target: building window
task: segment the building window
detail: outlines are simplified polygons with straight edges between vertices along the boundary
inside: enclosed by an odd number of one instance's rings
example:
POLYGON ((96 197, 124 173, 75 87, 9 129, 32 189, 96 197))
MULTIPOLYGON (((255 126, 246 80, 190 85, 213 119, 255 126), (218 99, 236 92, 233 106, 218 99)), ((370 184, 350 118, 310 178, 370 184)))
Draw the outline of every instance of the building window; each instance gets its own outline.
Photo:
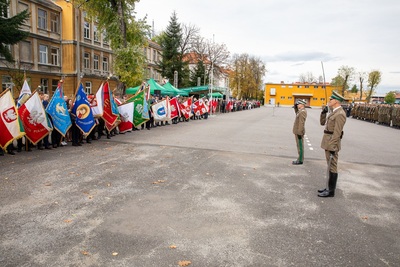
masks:
POLYGON ((108 58, 109 57, 103 57, 103 64, 102 62, 103 67, 103 71, 109 71, 108 58))
POLYGON ((321 101, 325 101, 325 98, 320 98, 321 101))
POLYGON ((43 93, 48 94, 48 79, 41 78, 40 83, 40 84, 42 88, 43 93))
POLYGON ((286 85, 281 85, 281 88, 286 88, 286 85))
POLYGON ((84 53, 84 68, 86 69, 90 69, 90 57, 89 53, 84 53))
POLYGON ((38 28, 41 29, 46 30, 47 28, 47 12, 45 10, 39 9, 38 10, 38 28))
POLYGON ((51 26, 51 31, 55 33, 59 33, 59 23, 60 25, 59 19, 60 17, 58 13, 51 12, 53 13, 50 14, 51 26))
POLYGON ((85 90, 86 94, 91 94, 92 90, 92 83, 90 82, 85 82, 85 90))
POLYGON ((8 6, 4 5, 7 7, 3 9, 3 8, 0 9, 1 13, 0 12, 0 17, 5 18, 9 18, 9 6, 7 5, 8 6))
POLYGON ((298 85, 297 88, 302 88, 302 86, 300 85, 298 85))
POLYGON ((322 88, 326 88, 326 86, 322 86, 322 88))
POLYGON ((314 86, 314 89, 318 89, 318 86, 314 86))
POLYGON ((45 45, 39 45, 39 63, 46 64, 48 63, 48 47, 45 45))
POLYGON ((90 23, 85 21, 84 24, 84 38, 86 39, 90 39, 90 23))
POLYGON ((280 99, 283 100, 285 99, 285 96, 281 96, 280 99))
POLYGON ((94 41, 99 42, 100 38, 100 34, 98 30, 96 24, 93 28, 93 37, 94 41))
POLYGON ((319 99, 317 98, 313 98, 313 101, 317 101, 319 99))
POLYGON ((288 100, 292 100, 292 97, 288 97, 288 100))
POLYGON ((94 55, 94 62, 93 67, 95 70, 99 70, 99 55, 94 55))
POLYGON ((104 31, 102 33, 102 38, 103 44, 108 44, 107 33, 108 32, 104 31))
POLYGON ((57 48, 51 48, 51 64, 57 66, 59 66, 59 49, 57 48))
POLYGON ((305 85, 305 88, 309 88, 309 85, 305 85))
POLYGON ((20 56, 20 61, 23 62, 32 62, 32 47, 31 42, 27 41, 21 41, 19 42, 20 56))
MULTIPOLYGON (((11 45, 4 45, 5 50, 6 48, 11 54, 12 52, 11 45)), ((4 59, 5 58, 1 53, 0 58, 0 59, 4 59)))
POLYGON ((153 49, 153 62, 157 62, 157 54, 156 50, 153 49))
POLYGON ((58 80, 54 80, 53 78, 52 83, 52 89, 51 87, 52 91, 53 95, 56 90, 58 86, 58 80))
POLYGON ((9 76, 2 76, 2 91, 6 90, 8 88, 12 89, 13 84, 12 81, 11 77, 9 76))
POLYGON ((293 88, 293 86, 291 85, 289 85, 288 88, 293 88))

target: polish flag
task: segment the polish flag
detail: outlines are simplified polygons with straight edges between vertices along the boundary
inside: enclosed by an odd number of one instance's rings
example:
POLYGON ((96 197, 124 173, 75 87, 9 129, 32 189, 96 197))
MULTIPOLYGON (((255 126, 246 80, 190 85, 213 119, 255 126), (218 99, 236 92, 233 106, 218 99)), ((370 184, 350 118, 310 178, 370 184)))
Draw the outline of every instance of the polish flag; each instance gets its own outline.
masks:
POLYGON ((15 139, 21 137, 25 134, 21 128, 20 122, 18 118, 18 111, 15 105, 15 103, 12 97, 10 90, 8 90, 3 93, 0 96, 0 147, 4 149, 15 139))
POLYGON ((133 122, 134 106, 134 102, 128 102, 130 103, 123 104, 119 106, 118 107, 118 108, 120 115, 121 122, 120 123, 118 126, 120 132, 123 133, 128 132, 126 131, 131 131, 133 127, 133 122))
POLYGON ((48 134, 52 131, 52 127, 47 116, 45 111, 41 100, 36 90, 27 101, 20 107, 18 112, 25 130, 26 136, 31 142, 35 145, 48 134))

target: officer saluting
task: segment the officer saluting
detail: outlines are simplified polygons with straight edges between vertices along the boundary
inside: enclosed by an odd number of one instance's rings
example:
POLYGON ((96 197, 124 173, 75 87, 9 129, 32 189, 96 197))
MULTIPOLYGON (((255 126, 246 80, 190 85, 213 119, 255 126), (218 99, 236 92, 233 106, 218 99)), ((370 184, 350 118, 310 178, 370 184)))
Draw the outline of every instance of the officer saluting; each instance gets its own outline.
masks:
POLYGON ((333 111, 327 117, 328 107, 326 106, 321 113, 320 117, 320 121, 321 125, 325 125, 324 135, 321 144, 321 148, 325 150, 325 154, 328 165, 329 175, 328 180, 328 184, 327 188, 317 191, 319 192, 318 197, 334 197, 338 175, 337 171, 338 153, 341 148, 341 139, 343 136, 343 130, 346 120, 346 114, 341 105, 341 101, 342 103, 345 98, 336 92, 333 92, 329 100, 328 105, 333 111))
POLYGON ((304 158, 304 144, 305 126, 305 122, 307 117, 307 113, 305 109, 306 101, 302 99, 298 99, 295 104, 294 109, 295 107, 296 116, 295 121, 293 127, 293 133, 295 136, 296 144, 297 146, 298 156, 297 160, 292 162, 293 165, 299 165, 303 164, 304 158))

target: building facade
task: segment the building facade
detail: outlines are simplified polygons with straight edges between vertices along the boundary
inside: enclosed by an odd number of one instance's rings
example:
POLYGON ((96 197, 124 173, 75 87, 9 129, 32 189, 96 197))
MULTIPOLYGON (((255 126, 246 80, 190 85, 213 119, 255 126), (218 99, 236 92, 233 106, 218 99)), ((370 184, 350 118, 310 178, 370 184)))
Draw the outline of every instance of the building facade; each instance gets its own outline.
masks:
POLYGON ((19 95, 25 76, 32 90, 40 86, 43 91, 51 96, 57 87, 58 82, 62 79, 64 80, 64 94, 71 98, 75 93, 79 83, 81 81, 87 93, 95 93, 103 81, 111 77, 110 81, 113 89, 117 84, 117 79, 113 77, 112 66, 113 54, 104 32, 98 32, 96 23, 88 20, 83 11, 73 5, 72 1, 58 0, 11 0, 8 14, 9 18, 26 9, 31 15, 24 25, 22 29, 29 32, 29 37, 15 45, 9 47, 14 58, 15 63, 8 63, 0 58, 0 74, 2 81, 2 90, 11 87, 14 97, 19 95))
POLYGON ((148 46, 144 47, 144 52, 146 59, 146 64, 147 66, 145 70, 145 78, 148 79, 152 78, 153 79, 160 84, 164 83, 163 82, 163 78, 161 74, 161 71, 158 65, 159 62, 162 61, 162 47, 158 44, 150 40, 148 40, 148 46))
POLYGON ((316 107, 320 107, 327 104, 327 100, 331 95, 333 90, 338 90, 327 83, 295 83, 287 84, 282 82, 280 83, 265 83, 264 100, 264 105, 285 106, 293 106, 297 99, 305 99, 307 102, 306 106, 316 107))

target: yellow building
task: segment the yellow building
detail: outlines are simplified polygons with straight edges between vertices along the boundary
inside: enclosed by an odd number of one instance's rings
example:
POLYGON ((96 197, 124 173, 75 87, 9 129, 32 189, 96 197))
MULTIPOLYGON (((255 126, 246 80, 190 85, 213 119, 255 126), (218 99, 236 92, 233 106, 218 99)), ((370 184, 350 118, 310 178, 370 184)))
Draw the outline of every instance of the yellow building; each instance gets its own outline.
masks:
POLYGON ((327 100, 331 95, 333 90, 338 90, 327 83, 296 83, 286 84, 282 82, 280 83, 266 83, 265 86, 265 96, 264 94, 265 105, 284 106, 293 106, 297 99, 304 99, 308 102, 306 106, 316 107, 320 107, 327 104, 327 100))
POLYGON ((16 63, 8 63, 0 58, 0 76, 2 80, 2 89, 11 88, 15 98, 22 88, 24 73, 32 90, 40 86, 44 92, 51 95, 55 90, 60 79, 64 79, 64 93, 69 97, 73 96, 80 80, 87 93, 95 93, 102 82, 111 76, 111 88, 116 88, 117 80, 113 75, 112 68, 113 54, 110 46, 105 39, 105 35, 97 30, 97 23, 85 19, 85 13, 77 7, 73 5, 73 1, 57 0, 11 0, 7 17, 12 17, 23 10, 28 9, 31 15, 24 25, 22 29, 30 33, 27 39, 9 47, 16 63))

